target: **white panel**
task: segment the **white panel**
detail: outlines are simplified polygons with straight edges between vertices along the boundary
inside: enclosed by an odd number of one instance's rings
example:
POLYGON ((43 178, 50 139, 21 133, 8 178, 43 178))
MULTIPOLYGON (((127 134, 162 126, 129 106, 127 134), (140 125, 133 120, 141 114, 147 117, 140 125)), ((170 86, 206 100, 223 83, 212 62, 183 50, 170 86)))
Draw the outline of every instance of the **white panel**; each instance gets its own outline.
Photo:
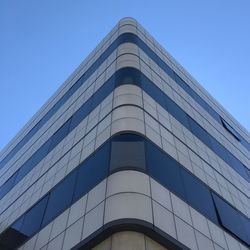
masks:
POLYGON ((176 234, 175 227, 174 218, 173 214, 166 209, 162 207, 162 206, 155 202, 153 202, 153 207, 154 221, 154 225, 169 235, 175 238, 177 237, 176 234))
POLYGON ((177 217, 175 217, 176 227, 177 232, 177 236, 178 240, 187 246, 192 249, 198 249, 197 246, 194 231, 191 226, 190 226, 186 223, 177 217))
POLYGON ((150 198, 147 197, 143 195, 134 193, 121 193, 123 194, 118 194, 110 197, 106 199, 105 218, 105 223, 119 219, 130 218, 139 219, 147 221, 151 223, 152 223, 152 209, 151 202, 150 198))
POLYGON ((105 199, 106 185, 106 179, 104 180, 96 186, 88 193, 87 206, 86 212, 88 213, 88 212, 100 203, 105 199))
POLYGON ((104 202, 103 202, 100 204, 88 213, 85 216, 83 231, 82 239, 84 239, 87 237, 102 226, 103 224, 104 203, 104 202))
POLYGON ((149 181, 149 177, 146 175, 137 171, 119 171, 108 178, 107 192, 107 196, 108 196, 121 192, 135 192, 144 194, 149 196, 150 194, 149 181))
POLYGON ((151 185, 152 199, 156 201, 169 210, 172 211, 172 208, 170 196, 170 192, 165 188, 157 182, 154 179, 150 178, 151 181, 151 185))

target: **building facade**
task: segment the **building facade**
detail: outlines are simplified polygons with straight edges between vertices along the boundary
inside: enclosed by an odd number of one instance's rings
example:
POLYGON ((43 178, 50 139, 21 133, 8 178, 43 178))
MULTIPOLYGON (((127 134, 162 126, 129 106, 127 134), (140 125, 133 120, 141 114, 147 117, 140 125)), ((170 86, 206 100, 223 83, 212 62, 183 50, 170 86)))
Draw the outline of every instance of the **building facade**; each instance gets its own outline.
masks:
POLYGON ((250 167, 249 160, 250 140, 249 133, 232 117, 160 46, 144 28, 133 19, 124 17, 59 89, 5 148, 0 154, 0 249, 40 250, 81 249, 109 250, 132 249, 146 250, 157 249, 173 249, 242 250, 249 249, 250 241, 250 167))

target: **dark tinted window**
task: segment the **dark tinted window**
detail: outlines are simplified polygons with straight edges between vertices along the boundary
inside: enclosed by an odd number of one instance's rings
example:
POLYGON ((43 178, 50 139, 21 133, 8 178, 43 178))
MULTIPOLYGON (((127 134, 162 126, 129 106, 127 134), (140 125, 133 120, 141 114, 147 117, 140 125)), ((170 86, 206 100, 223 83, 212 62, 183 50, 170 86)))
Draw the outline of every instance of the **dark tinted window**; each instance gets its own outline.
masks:
POLYGON ((193 91, 192 90, 188 84, 174 72, 174 79, 179 86, 183 89, 189 94, 193 91))
POLYGON ((233 155, 232 155, 229 151, 227 155, 228 159, 226 162, 230 162, 232 166, 239 174, 245 178, 248 178, 247 171, 246 172, 246 167, 233 155))
POLYGON ((73 195, 74 188, 76 177, 77 171, 74 171, 69 175, 61 182, 54 188, 50 194, 43 222, 43 226, 49 222, 57 215, 58 215, 66 208, 71 204, 73 195))
POLYGON ((247 168, 245 168, 247 173, 248 178, 250 181, 250 170, 247 168))
POLYGON ((67 92, 68 98, 72 96, 79 87, 84 83, 85 77, 84 79, 85 73, 78 79, 80 80, 76 80, 78 81, 72 85, 72 86, 67 92))
POLYGON ((17 173, 17 177, 15 181, 15 184, 19 182, 25 175, 30 172, 34 165, 33 166, 33 161, 32 157, 26 161, 18 171, 17 173))
POLYGON ((23 216, 19 219, 13 224, 5 231, 0 235, 0 249, 6 250, 10 249, 14 249, 18 247, 20 245, 28 238, 27 236, 22 234, 20 231, 23 221, 24 216, 23 216))
POLYGON ((49 140, 43 144, 32 156, 33 164, 34 166, 38 164, 48 153, 49 151, 51 141, 49 140))
POLYGON ((38 203, 34 206, 25 214, 21 229, 21 233, 29 237, 31 236, 38 231, 41 225, 44 213, 48 199, 48 196, 46 196, 38 203))
POLYGON ((15 182, 16 178, 18 174, 18 172, 17 172, 11 176, 1 187, 0 192, 0 198, 2 198, 13 186, 15 182))
POLYGON ((129 67, 121 69, 117 72, 115 82, 116 82, 116 86, 119 86, 125 84, 132 84, 136 85, 141 86, 141 75, 139 71, 133 68, 130 68, 129 67))
POLYGON ((150 175, 171 191, 175 193, 180 197, 183 198, 185 197, 185 193, 181 177, 180 166, 176 161, 169 156, 164 153, 151 143, 147 142, 146 145, 146 158, 147 168, 148 170, 150 175))
POLYGON ((91 103, 91 99, 90 99, 84 103, 74 114, 72 117, 70 127, 70 131, 71 131, 78 125, 79 125, 82 120, 90 113, 91 103))
POLYGON ((209 147, 211 148, 211 142, 210 137, 211 137, 207 132, 206 130, 202 128, 199 124, 190 117, 188 117, 191 130, 193 134, 197 137, 205 144, 209 147))
POLYGON ((133 142, 144 141, 144 138, 142 136, 135 134, 129 133, 125 133, 123 134, 115 135, 112 139, 113 142, 133 142))
POLYGON ((247 173, 247 168, 233 155, 223 146, 214 138, 211 136, 210 135, 211 146, 212 144, 211 149, 221 158, 237 172, 244 178, 249 181, 250 179, 247 173))
POLYGON ((91 98, 92 99, 87 100, 75 113, 72 117, 72 119, 70 127, 70 131, 74 129, 89 113, 101 103, 109 93, 113 90, 114 86, 114 83, 113 78, 108 80, 91 98))
POLYGON ((16 222, 11 225, 11 228, 15 230, 20 231, 23 224, 24 218, 24 216, 21 216, 16 222))
POLYGON ((120 169, 124 167, 134 169, 145 169, 145 155, 144 142, 140 141, 114 141, 113 143, 112 141, 111 154, 110 171, 112 171, 120 169))
MULTIPOLYGON (((240 213, 236 210, 230 205, 214 193, 212 193, 214 201, 222 226, 224 227, 237 236, 249 244, 250 244, 250 240, 248 237, 245 229, 241 219, 240 213)), ((248 221, 248 226, 249 224, 249 219, 248 221)))
POLYGON ((223 159, 224 158, 228 158, 226 157, 228 153, 227 151, 215 138, 211 137, 210 140, 212 146, 211 147, 212 150, 219 156, 223 159))
POLYGON ((27 173, 29 173, 34 166, 33 164, 33 160, 32 156, 29 158, 30 159, 26 161, 18 171, 17 173, 17 177, 15 181, 15 184, 19 182, 27 173))
POLYGON ((143 90, 150 96, 157 101, 160 105, 164 107, 164 95, 162 91, 146 77, 142 74, 142 82, 143 90))
POLYGON ((91 99, 92 103, 92 110, 98 106, 96 105, 99 105, 105 98, 106 97, 109 95, 114 88, 114 84, 113 86, 110 82, 105 83, 94 95, 93 95, 91 99))
POLYGON ((192 207, 196 209, 214 222, 218 223, 215 209, 210 191, 207 186, 190 173, 183 169, 182 169, 181 173, 187 198, 187 200, 192 207))
POLYGON ((109 163, 110 147, 110 143, 108 143, 103 146, 92 156, 88 159, 82 164, 81 165, 78 171, 78 174, 76 182, 76 186, 74 194, 74 201, 81 197, 85 194, 92 188, 95 186, 106 177, 107 177, 108 173, 109 163))
POLYGON ((182 124, 187 128, 189 129, 189 124, 188 119, 186 114, 176 103, 166 96, 165 98, 166 108, 169 113, 173 116, 182 124))
POLYGON ((224 128, 226 128, 227 131, 232 135, 239 141, 241 136, 239 134, 234 128, 230 125, 222 118, 221 117, 222 126, 223 124, 224 128))
POLYGON ((50 150, 52 149, 68 134, 70 126, 71 119, 68 120, 55 132, 51 138, 50 150))
POLYGON ((243 226, 246 233, 247 234, 248 244, 250 244, 250 219, 246 217, 242 214, 240 214, 240 220, 242 224, 242 226, 243 226))

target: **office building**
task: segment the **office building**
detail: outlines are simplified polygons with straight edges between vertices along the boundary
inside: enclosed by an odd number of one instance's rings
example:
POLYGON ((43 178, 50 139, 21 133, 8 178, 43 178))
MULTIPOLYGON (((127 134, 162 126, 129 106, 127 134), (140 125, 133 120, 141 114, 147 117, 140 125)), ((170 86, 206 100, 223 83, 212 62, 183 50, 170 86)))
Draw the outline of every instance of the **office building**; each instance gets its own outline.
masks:
POLYGON ((249 133, 204 90, 155 40, 144 28, 133 19, 126 18, 121 20, 69 78, 5 148, 0 154, 0 249, 40 250, 79 249, 111 250, 130 249, 146 250, 175 249, 196 249, 217 250, 222 249, 245 250, 250 248, 250 194, 249 133))

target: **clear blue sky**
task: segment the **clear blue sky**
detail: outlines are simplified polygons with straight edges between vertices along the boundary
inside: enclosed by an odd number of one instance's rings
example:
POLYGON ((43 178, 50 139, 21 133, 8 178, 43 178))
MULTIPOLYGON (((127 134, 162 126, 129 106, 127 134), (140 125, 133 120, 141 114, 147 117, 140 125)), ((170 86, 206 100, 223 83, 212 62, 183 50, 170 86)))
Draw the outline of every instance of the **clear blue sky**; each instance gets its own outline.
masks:
POLYGON ((209 92, 245 127, 250 131, 250 0, 153 0, 50 0, 37 1, 31 0, 0 0, 0 131, 0 149, 4 147, 10 140, 45 102, 100 41, 122 17, 129 16, 136 18, 209 92))

